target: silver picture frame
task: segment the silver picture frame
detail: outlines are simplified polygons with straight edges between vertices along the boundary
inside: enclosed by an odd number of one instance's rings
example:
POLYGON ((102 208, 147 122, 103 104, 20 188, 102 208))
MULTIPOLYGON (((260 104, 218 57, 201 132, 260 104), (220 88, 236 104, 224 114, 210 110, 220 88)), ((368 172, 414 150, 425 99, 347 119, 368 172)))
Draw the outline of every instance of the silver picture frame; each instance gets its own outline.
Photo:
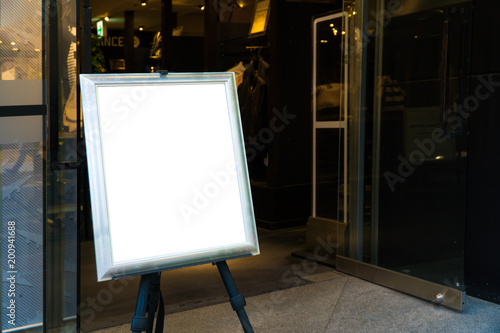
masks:
POLYGON ((260 254, 249 181, 234 73, 80 74, 82 106, 96 257, 97 279, 102 281, 260 254))

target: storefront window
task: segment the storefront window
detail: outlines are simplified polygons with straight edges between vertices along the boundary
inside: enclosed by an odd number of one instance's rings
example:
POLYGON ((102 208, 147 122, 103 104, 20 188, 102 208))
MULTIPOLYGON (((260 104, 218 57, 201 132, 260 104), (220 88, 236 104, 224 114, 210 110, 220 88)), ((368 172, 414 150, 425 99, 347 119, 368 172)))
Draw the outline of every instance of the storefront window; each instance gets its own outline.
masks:
POLYGON ((60 107, 60 138, 58 160, 76 160, 76 2, 65 2, 49 8, 49 1, 34 0, 18 2, 0 0, 0 177, 2 197, 0 204, 0 214, 2 221, 2 287, 1 298, 2 310, 1 331, 41 332, 44 328, 59 331, 76 331, 77 288, 76 185, 76 170, 59 170, 50 158, 54 153, 47 150, 48 135, 47 130, 48 74, 52 70, 46 67, 48 21, 55 13, 62 34, 66 33, 71 38, 61 39, 61 64, 65 69, 56 81, 57 91, 61 91, 58 103, 60 107), (63 82, 64 88, 59 88, 59 82, 63 82))

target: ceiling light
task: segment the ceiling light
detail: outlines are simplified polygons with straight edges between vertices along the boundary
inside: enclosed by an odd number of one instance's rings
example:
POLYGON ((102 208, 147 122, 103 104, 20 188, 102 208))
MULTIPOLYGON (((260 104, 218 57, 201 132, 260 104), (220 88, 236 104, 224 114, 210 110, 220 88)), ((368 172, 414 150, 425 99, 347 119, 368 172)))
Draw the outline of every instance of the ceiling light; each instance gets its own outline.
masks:
POLYGON ((16 42, 11 42, 11 45, 14 45, 12 46, 16 45, 16 42))
POLYGON ((139 26, 139 31, 143 31, 144 29, 144 27, 143 26, 139 26))
POLYGON ((104 20, 107 22, 109 21, 109 17, 107 16, 103 18, 105 19, 104 20))
POLYGON ((205 7, 204 5, 199 5, 198 8, 199 6, 200 10, 204 11, 205 7))
POLYGON ((146 0, 142 0, 141 2, 141 6, 143 6, 143 7, 147 5, 147 4, 146 0))

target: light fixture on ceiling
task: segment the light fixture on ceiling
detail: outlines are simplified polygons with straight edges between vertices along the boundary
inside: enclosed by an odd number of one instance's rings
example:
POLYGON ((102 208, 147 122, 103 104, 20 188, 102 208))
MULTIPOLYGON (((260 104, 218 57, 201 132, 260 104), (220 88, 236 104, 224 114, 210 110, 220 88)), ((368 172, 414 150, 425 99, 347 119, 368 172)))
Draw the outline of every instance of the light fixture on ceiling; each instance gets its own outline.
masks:
POLYGON ((105 19, 104 20, 107 22, 111 19, 107 16, 103 18, 105 19))
POLYGON ((200 5, 198 6, 201 11, 204 11, 205 7, 204 5, 200 5))
POLYGON ((147 5, 147 1, 146 0, 142 0, 141 2, 141 6, 143 6, 143 7, 147 5))
POLYGON ((143 26, 139 26, 139 31, 143 31, 144 29, 144 27, 143 26))

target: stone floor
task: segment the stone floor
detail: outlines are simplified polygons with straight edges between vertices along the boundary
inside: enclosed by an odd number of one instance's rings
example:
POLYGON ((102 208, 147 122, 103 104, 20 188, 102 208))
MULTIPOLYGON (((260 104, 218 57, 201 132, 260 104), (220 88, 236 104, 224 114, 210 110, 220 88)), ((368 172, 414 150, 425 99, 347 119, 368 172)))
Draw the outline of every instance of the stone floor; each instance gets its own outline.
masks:
MULTIPOLYGON (((239 290, 247 299, 246 310, 255 332, 308 332, 371 332, 475 332, 500 332, 500 305, 469 297, 467 310, 460 313, 339 272, 332 268, 291 256, 292 252, 303 250, 306 231, 302 228, 294 228, 276 232, 259 229, 259 240, 261 248, 261 256, 232 260, 228 263, 239 290)), ((243 332, 237 316, 228 302, 228 297, 216 268, 210 264, 162 272, 162 290, 166 306, 165 327, 164 332, 229 332, 243 332)), ((82 302, 82 328, 83 332, 110 333, 130 332, 130 323, 134 314, 139 278, 122 279, 108 283, 97 283, 95 277, 95 266, 92 249, 90 244, 83 244, 82 251, 86 259, 82 268, 82 302)))

